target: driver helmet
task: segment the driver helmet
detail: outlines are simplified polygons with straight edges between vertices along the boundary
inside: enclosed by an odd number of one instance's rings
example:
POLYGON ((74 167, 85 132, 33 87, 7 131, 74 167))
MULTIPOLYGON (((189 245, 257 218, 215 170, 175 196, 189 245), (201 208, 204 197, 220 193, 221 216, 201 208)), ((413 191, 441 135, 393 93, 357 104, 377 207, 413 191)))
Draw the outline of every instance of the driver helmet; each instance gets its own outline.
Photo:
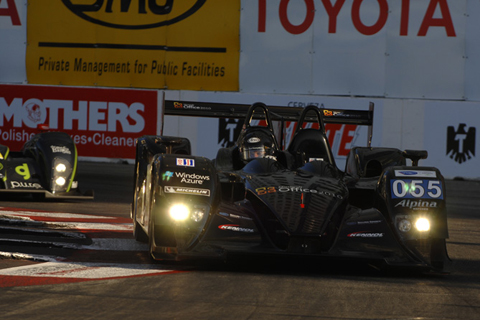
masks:
POLYGON ((249 161, 258 158, 268 158, 276 160, 275 153, 275 144, 273 138, 266 134, 262 132, 254 132, 245 135, 239 147, 241 154, 242 160, 249 161))

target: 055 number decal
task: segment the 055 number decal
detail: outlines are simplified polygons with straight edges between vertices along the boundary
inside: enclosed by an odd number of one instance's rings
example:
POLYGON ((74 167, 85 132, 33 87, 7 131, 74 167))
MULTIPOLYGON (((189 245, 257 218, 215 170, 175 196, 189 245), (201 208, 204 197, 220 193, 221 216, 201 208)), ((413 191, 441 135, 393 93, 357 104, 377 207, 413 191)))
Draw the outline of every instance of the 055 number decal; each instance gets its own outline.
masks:
POLYGON ((442 185, 441 181, 437 180, 391 180, 391 194, 392 198, 418 198, 439 199, 443 199, 443 194, 442 185))

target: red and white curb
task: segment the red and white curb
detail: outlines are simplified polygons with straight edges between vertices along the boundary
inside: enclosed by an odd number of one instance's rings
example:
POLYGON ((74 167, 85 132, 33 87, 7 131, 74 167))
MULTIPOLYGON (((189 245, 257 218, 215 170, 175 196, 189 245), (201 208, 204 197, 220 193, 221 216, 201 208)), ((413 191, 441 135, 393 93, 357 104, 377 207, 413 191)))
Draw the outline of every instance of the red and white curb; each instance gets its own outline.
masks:
MULTIPOLYGON (((0 269, 0 287, 7 287, 65 283, 137 277, 184 272, 180 270, 167 270, 156 264, 136 264, 114 263, 84 262, 71 262, 62 257, 58 257, 7 252, 2 252, 0 247, 0 258, 37 261, 42 262, 15 267, 0 269)), ((93 244, 85 245, 62 243, 64 247, 86 251, 124 251, 127 255, 142 251, 148 251, 148 245, 133 240, 132 233, 132 224, 130 218, 67 213, 26 210, 0 207, 0 219, 42 224, 42 228, 51 229, 60 232, 67 230, 87 234, 93 244)))
POLYGON ((0 269, 0 287, 9 287, 39 285, 44 285, 79 282, 118 279, 176 273, 183 272, 178 270, 170 270, 162 269, 157 266, 136 264, 120 264, 73 262, 47 262, 42 263, 5 269, 0 269))

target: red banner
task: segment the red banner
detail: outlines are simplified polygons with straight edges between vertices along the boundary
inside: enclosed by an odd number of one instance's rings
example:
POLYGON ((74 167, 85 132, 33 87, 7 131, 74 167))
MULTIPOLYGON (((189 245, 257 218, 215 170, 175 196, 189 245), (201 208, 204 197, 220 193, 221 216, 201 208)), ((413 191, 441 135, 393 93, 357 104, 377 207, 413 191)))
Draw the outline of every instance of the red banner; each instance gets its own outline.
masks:
POLYGON ((0 85, 0 144, 6 145, 13 151, 19 151, 27 140, 42 130, 67 132, 76 144, 79 157, 96 157, 130 159, 135 159, 135 138, 146 134, 157 135, 158 103, 157 90, 144 90, 89 88, 46 86, 18 85, 0 85))

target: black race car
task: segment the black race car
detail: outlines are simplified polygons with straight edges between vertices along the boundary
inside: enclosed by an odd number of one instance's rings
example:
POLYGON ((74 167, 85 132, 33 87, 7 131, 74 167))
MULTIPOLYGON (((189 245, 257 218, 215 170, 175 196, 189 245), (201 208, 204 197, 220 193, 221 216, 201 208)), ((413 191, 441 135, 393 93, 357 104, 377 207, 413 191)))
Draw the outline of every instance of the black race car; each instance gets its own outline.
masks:
POLYGON ((421 270, 441 271, 447 258, 446 243, 448 236, 445 187, 444 179, 437 168, 418 166, 419 160, 427 158, 427 152, 378 147, 354 147, 349 154, 344 171, 337 169, 325 132, 324 121, 373 125, 373 107, 366 111, 320 109, 314 106, 303 108, 271 107, 258 103, 249 106, 165 101, 165 113, 208 116, 245 117, 244 126, 235 147, 221 148, 214 160, 191 155, 189 139, 164 136, 143 136, 137 139, 134 196, 131 212, 136 240, 149 243, 151 255, 155 259, 176 260, 195 257, 221 257, 237 253, 248 254, 351 258, 373 261, 385 266, 410 267, 421 270), (298 120, 297 130, 287 148, 281 151, 271 120, 298 120), (268 124, 264 127, 251 125, 252 120, 261 117, 268 124), (316 122, 318 129, 304 128, 306 122, 316 122))
POLYGON ((21 150, 16 152, 10 151, 8 146, 0 144, 0 194, 4 199, 13 194, 18 195, 32 195, 35 200, 41 200, 45 198, 54 199, 94 199, 93 191, 89 191, 85 193, 81 193, 78 187, 78 183, 75 179, 77 164, 77 150, 75 144, 69 135, 63 132, 43 132, 35 135, 28 141, 26 142, 21 150))

